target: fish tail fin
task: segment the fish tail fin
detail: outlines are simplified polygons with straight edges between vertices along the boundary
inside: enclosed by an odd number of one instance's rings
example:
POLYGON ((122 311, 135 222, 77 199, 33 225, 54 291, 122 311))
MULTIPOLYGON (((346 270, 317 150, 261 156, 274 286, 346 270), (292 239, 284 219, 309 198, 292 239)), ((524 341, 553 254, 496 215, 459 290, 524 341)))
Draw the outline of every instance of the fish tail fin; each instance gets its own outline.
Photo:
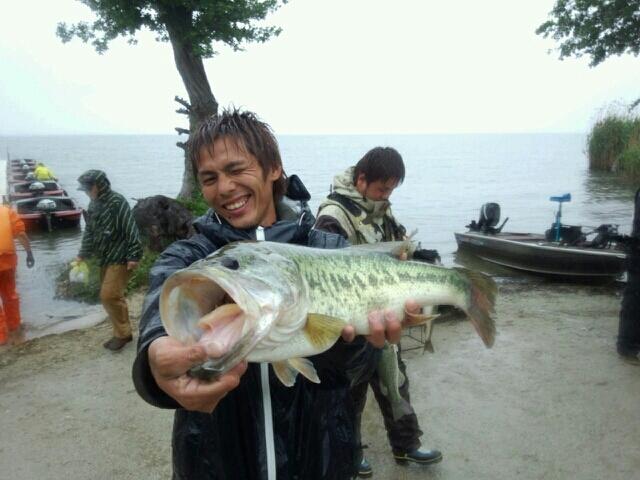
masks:
POLYGON ((464 310, 486 347, 490 348, 494 344, 496 330, 494 321, 491 315, 494 311, 497 287, 494 281, 488 276, 479 272, 461 268, 455 268, 461 273, 470 281, 470 287, 469 302, 464 310))

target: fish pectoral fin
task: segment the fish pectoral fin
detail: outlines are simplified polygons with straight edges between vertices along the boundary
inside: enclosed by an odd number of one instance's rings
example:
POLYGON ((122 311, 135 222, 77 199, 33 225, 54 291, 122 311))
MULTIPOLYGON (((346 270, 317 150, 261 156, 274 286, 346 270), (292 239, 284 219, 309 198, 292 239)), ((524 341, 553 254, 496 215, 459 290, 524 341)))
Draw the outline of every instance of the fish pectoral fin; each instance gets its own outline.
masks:
POLYGON ((343 329, 347 324, 344 320, 321 314, 309 313, 307 319, 303 332, 313 347, 318 349, 317 353, 321 353, 331 347, 340 336, 343 329))
POLYGON ((311 361, 305 358, 293 358, 288 360, 290 367, 298 371, 302 375, 310 381, 314 383, 321 383, 313 364, 311 361))
POLYGON ((298 373, 298 370, 292 367, 289 362, 285 360, 286 361, 274 362, 271 364, 277 377, 281 382, 284 386, 291 387, 295 384, 295 380, 298 373))
POLYGON ((321 383, 313 364, 311 361, 305 358, 294 358, 278 362, 273 362, 272 366, 277 377, 285 386, 290 387, 294 385, 298 373, 302 374, 305 378, 314 383, 321 383))
POLYGON ((434 314, 412 313, 405 310, 405 317, 404 326, 417 326, 435 320, 440 314, 434 314))

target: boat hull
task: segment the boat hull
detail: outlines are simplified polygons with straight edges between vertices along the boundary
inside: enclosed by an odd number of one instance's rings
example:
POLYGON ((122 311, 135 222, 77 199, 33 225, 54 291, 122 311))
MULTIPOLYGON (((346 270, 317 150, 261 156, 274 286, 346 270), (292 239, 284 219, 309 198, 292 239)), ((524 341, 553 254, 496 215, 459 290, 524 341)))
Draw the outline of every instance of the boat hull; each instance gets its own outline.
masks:
POLYGON ((40 230, 50 231, 54 229, 76 227, 80 224, 80 220, 82 216, 83 210, 77 206, 74 200, 68 197, 52 196, 40 196, 32 198, 19 200, 12 202, 12 206, 16 211, 19 217, 24 223, 27 231, 40 230), (43 200, 47 200, 55 204, 55 208, 48 211, 43 211, 38 207, 38 203, 43 200))
POLYGON ((621 250, 599 249, 585 247, 565 246, 552 242, 548 242, 542 235, 515 233, 486 234, 479 232, 455 233, 459 250, 471 253, 486 261, 503 266, 538 274, 570 278, 614 278, 624 274, 626 256, 621 250))
POLYGON ((50 214, 44 213, 19 214, 19 217, 23 222, 27 231, 36 231, 41 230, 48 231, 54 229, 78 227, 82 214, 81 209, 67 211, 55 212, 50 214))

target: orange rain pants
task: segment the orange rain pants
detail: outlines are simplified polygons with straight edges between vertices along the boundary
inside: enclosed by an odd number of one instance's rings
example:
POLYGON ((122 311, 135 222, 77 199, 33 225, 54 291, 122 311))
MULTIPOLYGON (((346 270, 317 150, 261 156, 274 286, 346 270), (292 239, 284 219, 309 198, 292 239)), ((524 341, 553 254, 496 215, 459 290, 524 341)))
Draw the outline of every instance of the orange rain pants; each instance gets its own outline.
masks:
POLYGON ((0 307, 0 344, 6 343, 9 333, 18 329, 20 325, 20 316, 19 297, 16 290, 15 275, 16 269, 5 269, 0 271, 0 297, 2 304, 0 307))

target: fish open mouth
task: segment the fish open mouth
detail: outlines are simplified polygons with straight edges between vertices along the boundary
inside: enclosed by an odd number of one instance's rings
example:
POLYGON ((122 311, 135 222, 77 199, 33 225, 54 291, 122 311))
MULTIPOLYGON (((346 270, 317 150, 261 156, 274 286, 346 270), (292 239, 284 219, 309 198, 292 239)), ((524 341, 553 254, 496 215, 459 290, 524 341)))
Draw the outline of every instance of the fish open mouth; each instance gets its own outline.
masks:
POLYGON ((186 344, 202 344, 210 359, 193 372, 205 372, 204 376, 208 378, 224 373, 244 358, 259 339, 256 336, 254 319, 258 313, 257 305, 251 301, 251 296, 225 274, 184 270, 169 277, 163 287, 160 299, 160 310, 162 322, 168 334, 186 344))

